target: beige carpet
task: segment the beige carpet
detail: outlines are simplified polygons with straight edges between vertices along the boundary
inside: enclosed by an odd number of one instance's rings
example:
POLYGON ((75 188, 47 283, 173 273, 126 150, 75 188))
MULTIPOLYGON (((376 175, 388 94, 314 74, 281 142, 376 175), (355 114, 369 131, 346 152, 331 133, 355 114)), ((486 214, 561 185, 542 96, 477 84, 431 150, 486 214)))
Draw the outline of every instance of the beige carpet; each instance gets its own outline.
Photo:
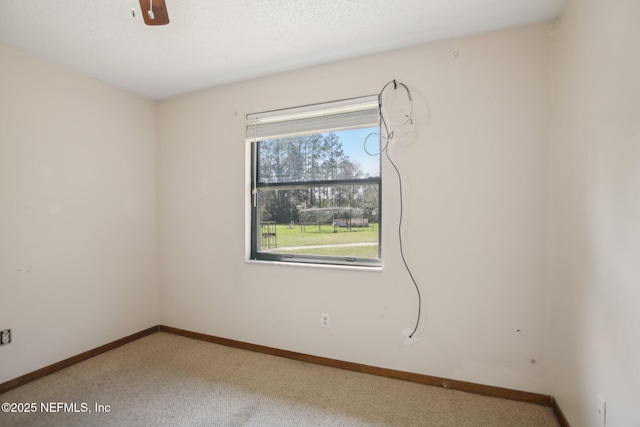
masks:
POLYGON ((449 426, 453 427, 476 426, 559 426, 550 408, 524 403, 498 399, 326 367, 231 348, 164 333, 156 333, 0 395, 0 402, 37 403, 37 413, 10 414, 0 412, 0 426, 313 426, 449 426), (55 413, 42 413, 41 403, 62 411, 55 413), (95 413, 96 404, 109 406, 109 412, 95 413), (71 411, 75 402, 77 412, 64 412, 64 402, 71 411))

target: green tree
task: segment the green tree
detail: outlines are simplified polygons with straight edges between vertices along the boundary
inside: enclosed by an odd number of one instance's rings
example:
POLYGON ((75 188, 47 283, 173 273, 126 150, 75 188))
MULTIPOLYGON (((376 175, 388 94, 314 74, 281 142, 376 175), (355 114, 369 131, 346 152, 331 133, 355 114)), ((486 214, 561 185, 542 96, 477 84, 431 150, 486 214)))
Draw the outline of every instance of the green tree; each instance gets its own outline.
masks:
MULTIPOLYGON (((258 181, 269 183, 280 183, 319 180, 336 180, 360 178, 364 175, 359 164, 351 160, 345 153, 340 137, 334 133, 316 134, 260 141, 258 147, 259 158, 258 181)), ((370 212, 378 206, 378 190, 368 186, 350 186, 332 187, 326 186, 305 188, 269 190, 261 192, 261 212, 263 221, 275 221, 281 224, 299 220, 296 216, 297 206, 321 208, 335 206, 348 206, 365 208, 370 212)))

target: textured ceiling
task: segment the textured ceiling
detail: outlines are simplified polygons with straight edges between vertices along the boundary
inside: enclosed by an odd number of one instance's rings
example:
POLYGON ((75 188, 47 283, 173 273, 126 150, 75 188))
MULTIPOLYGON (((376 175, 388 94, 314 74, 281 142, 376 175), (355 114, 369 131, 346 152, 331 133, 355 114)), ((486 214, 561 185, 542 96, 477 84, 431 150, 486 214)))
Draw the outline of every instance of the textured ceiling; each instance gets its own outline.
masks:
POLYGON ((98 79, 152 99, 161 99, 209 87, 299 68, 438 40, 556 19, 565 6, 566 0, 165 0, 171 24, 154 27, 144 25, 138 0, 0 0, 0 43, 71 68, 98 79), (135 7, 136 17, 131 16, 135 7))

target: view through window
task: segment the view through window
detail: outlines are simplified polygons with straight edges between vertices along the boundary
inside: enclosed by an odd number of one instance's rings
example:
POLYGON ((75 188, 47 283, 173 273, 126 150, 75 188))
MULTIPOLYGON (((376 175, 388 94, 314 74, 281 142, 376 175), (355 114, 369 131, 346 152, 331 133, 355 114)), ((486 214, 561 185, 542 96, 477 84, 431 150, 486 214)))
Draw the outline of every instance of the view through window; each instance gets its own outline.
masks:
POLYGON ((380 265, 380 196, 381 192, 380 143, 376 101, 367 103, 356 102, 354 106, 341 106, 333 115, 329 104, 310 107, 302 114, 284 114, 267 122, 271 129, 259 129, 248 126, 247 137, 252 147, 252 238, 251 259, 373 266, 380 265), (294 136, 282 129, 294 129, 294 136), (294 122, 299 120, 312 122, 304 124, 294 122))

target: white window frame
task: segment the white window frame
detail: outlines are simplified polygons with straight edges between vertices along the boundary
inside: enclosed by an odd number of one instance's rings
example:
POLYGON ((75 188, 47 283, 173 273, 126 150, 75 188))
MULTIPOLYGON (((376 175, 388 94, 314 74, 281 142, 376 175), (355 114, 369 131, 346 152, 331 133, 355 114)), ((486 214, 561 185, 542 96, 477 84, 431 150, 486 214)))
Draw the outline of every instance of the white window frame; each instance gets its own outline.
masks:
POLYGON ((258 182, 257 175, 257 144, 262 140, 316 133, 323 133, 369 127, 378 127, 378 132, 367 141, 367 151, 377 154, 380 150, 380 142, 379 129, 380 125, 379 106, 379 99, 377 95, 368 96, 286 109, 252 114, 247 114, 246 141, 250 156, 247 163, 249 171, 249 205, 250 215, 248 219, 249 237, 249 260, 267 261, 317 265, 339 265, 367 267, 381 267, 382 241, 381 225, 382 221, 381 209, 382 181, 381 164, 379 176, 346 180, 305 182, 300 180, 300 186, 326 185, 330 186, 353 185, 363 184, 365 185, 376 184, 378 189, 378 258, 362 258, 315 255, 297 255, 266 252, 260 250, 258 189, 265 185, 258 182))

